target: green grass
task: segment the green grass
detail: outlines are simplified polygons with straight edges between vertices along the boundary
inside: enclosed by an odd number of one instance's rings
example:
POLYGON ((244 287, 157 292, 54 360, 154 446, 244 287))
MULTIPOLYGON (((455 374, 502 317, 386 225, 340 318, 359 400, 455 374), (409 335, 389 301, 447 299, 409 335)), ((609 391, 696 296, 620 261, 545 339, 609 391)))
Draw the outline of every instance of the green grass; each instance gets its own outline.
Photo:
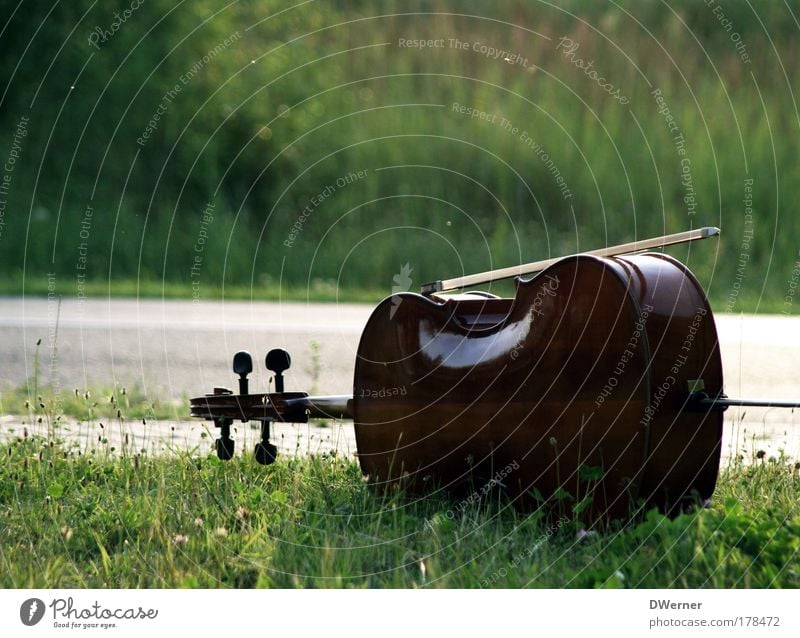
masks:
POLYGON ((120 384, 115 387, 93 387, 89 390, 76 388, 55 393, 51 386, 35 388, 32 382, 4 391, 0 391, 0 414, 25 415, 32 420, 56 423, 63 417, 70 417, 85 421, 92 421, 96 419, 110 419, 123 417, 133 419, 174 419, 183 418, 188 412, 188 400, 184 397, 180 399, 157 398, 150 394, 145 394, 140 387, 136 386, 130 389, 120 384))
MULTIPOLYGON (((202 301, 229 300, 340 302, 351 303, 376 303, 388 295, 390 291, 361 288, 338 288, 333 280, 318 280, 310 283, 308 287, 252 286, 232 284, 224 287, 213 285, 206 286, 203 291, 202 301)), ((144 298, 191 299, 192 291, 189 285, 173 281, 117 279, 110 282, 99 280, 87 281, 83 289, 86 297, 100 298, 117 297, 144 298)), ((0 281, 0 295, 21 296, 48 296, 47 280, 32 279, 24 283, 18 279, 5 279, 0 281)), ((68 296, 74 290, 58 287, 53 291, 57 294, 63 293, 68 296)))
POLYGON ((367 485, 355 461, 329 456, 285 458, 265 469, 246 456, 226 463, 193 452, 154 458, 128 451, 113 458, 98 454, 79 454, 43 439, 26 438, 3 445, 0 469, 0 587, 515 587, 800 587, 800 525, 798 469, 785 459, 759 460, 750 465, 737 464, 723 471, 712 507, 670 520, 653 511, 634 525, 585 533, 577 520, 546 521, 540 513, 521 515, 495 495, 464 509, 441 496, 412 501, 400 492, 380 493, 367 485))

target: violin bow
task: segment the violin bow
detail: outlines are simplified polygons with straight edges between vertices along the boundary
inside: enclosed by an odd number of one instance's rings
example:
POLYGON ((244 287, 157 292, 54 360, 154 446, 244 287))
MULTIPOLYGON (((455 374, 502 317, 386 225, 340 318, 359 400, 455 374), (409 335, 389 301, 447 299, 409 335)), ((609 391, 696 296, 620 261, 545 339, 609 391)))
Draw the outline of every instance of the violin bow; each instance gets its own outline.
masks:
MULTIPOLYGON (((517 276, 530 275, 543 270, 565 257, 558 257, 549 259, 460 277, 423 284, 421 288, 421 294, 426 295, 458 289, 496 281, 517 276)), ((697 229, 613 246, 582 253, 599 257, 611 257, 620 255, 637 253, 671 245, 709 238, 720 234, 720 229, 716 227, 704 227, 697 229)))

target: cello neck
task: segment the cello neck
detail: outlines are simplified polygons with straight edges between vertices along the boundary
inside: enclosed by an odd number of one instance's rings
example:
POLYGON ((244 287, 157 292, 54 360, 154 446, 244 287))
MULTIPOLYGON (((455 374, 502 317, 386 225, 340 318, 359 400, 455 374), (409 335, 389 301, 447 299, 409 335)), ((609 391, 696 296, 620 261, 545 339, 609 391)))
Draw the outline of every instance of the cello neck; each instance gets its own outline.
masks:
MULTIPOLYGON (((465 276, 446 280, 440 280, 422 285, 421 294, 426 295, 479 285, 517 276, 532 275, 549 267, 565 257, 558 257, 549 259, 465 276)), ((720 234, 720 229, 715 227, 705 227, 697 229, 613 246, 582 253, 599 257, 610 257, 627 254, 631 254, 663 247, 716 236, 720 234)))
POLYGON ((301 407, 305 409, 308 418, 331 418, 338 419, 343 418, 348 419, 352 419, 352 395, 328 395, 324 396, 310 396, 294 399, 287 400, 287 407, 294 408, 301 407))

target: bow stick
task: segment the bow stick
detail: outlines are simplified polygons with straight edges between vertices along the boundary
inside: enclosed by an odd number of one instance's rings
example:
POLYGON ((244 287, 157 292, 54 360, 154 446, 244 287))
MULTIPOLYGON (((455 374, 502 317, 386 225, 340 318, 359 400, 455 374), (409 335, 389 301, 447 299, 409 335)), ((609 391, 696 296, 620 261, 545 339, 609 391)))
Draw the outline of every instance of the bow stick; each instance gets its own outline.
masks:
MULTIPOLYGON (((444 280, 423 284, 420 292, 425 295, 478 285, 512 277, 534 274, 547 268, 565 257, 558 257, 545 260, 444 280)), ((716 236, 720 235, 720 229, 715 227, 705 227, 694 230, 686 231, 665 236, 632 242, 581 253, 601 257, 611 257, 619 255, 636 253, 662 247, 716 236)))

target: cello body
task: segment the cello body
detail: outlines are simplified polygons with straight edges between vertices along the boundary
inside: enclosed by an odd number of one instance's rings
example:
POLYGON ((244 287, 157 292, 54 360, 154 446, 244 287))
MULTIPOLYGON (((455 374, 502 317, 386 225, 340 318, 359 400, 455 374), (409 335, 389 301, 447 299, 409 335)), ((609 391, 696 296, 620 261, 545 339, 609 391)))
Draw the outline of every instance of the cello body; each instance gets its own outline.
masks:
POLYGON ((510 299, 468 294, 449 298, 402 293, 387 298, 376 307, 363 332, 357 354, 352 407, 359 463, 374 484, 400 484, 413 494, 440 490, 485 493, 485 487, 500 483, 516 507, 526 511, 543 505, 591 518, 626 518, 642 506, 658 506, 669 513, 713 495, 719 464, 723 417, 721 411, 685 409, 688 393, 699 388, 713 396, 722 394, 722 366, 713 315, 701 286, 686 267, 668 255, 652 254, 607 258, 580 255, 564 258, 529 280, 517 279, 516 297, 510 299))

